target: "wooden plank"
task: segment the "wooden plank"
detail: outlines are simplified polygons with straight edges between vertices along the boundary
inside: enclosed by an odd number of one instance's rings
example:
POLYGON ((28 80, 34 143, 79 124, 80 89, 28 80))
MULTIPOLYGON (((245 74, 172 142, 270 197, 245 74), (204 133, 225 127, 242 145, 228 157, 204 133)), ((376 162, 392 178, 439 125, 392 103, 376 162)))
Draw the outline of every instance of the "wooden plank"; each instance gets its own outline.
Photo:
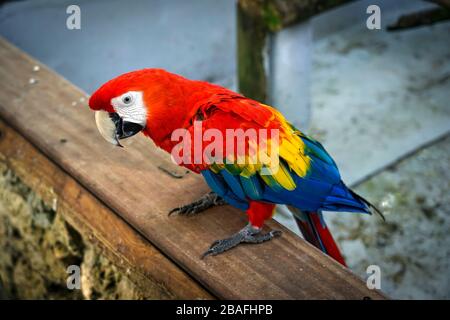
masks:
POLYGON ((88 190, 142 234, 155 246, 174 261, 217 297, 231 299, 328 299, 362 299, 366 297, 382 299, 383 295, 377 291, 369 290, 361 280, 349 271, 274 221, 268 223, 268 227, 284 230, 281 238, 257 246, 243 245, 227 253, 201 260, 200 256, 212 241, 228 236, 246 225, 245 214, 228 206, 215 208, 194 217, 168 216, 168 211, 174 207, 196 199, 208 190, 201 178, 191 173, 177 180, 157 168, 162 166, 169 170, 181 170, 170 162, 168 155, 157 149, 143 135, 129 140, 123 149, 116 148, 104 142, 97 132, 92 113, 85 104, 73 104, 86 94, 42 65, 39 72, 32 71, 37 62, 2 39, 0 43, 0 76, 2 80, 0 91, 0 116, 88 190), (37 79, 36 83, 30 84, 30 77, 37 79))
POLYGON ((122 219, 115 214, 84 188, 46 157, 14 130, 0 120, 0 156, 22 181, 41 197, 43 201, 52 206, 74 227, 87 239, 102 249, 103 253, 130 278, 147 296, 157 299, 209 299, 213 297, 193 279, 162 254, 122 219))

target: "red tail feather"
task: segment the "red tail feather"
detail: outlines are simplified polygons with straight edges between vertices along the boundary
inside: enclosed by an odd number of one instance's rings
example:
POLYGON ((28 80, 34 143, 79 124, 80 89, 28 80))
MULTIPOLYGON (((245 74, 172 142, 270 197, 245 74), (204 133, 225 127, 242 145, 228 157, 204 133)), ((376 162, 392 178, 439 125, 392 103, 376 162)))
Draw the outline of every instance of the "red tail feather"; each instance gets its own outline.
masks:
POLYGON ((322 243, 325 249, 327 254, 343 265, 347 266, 344 259, 327 226, 323 224, 318 214, 316 213, 310 213, 310 216, 318 235, 318 236, 322 243))
POLYGON ((340 251, 324 221, 321 218, 320 213, 312 212, 302 212, 296 208, 290 207, 288 208, 293 212, 296 219, 297 224, 305 239, 306 240, 330 256, 343 265, 346 266, 345 261, 340 251))

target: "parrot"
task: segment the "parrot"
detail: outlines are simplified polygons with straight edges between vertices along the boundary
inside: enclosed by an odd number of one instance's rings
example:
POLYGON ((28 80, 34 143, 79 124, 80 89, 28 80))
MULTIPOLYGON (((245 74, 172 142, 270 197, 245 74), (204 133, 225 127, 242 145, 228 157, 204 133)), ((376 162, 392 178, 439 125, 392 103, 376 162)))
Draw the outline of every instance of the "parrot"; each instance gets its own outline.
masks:
MULTIPOLYGON (((189 140, 180 154, 191 160, 179 164, 202 176, 212 190, 196 201, 173 209, 167 214, 192 215, 197 214, 213 206, 228 204, 246 212, 249 222, 239 231, 227 238, 215 241, 201 257, 220 254, 243 243, 259 244, 280 236, 282 231, 274 230, 264 233, 263 226, 274 214, 276 205, 285 205, 292 214, 305 240, 345 266, 345 261, 323 217, 323 211, 351 212, 370 214, 377 212, 384 219, 382 213, 367 200, 347 187, 341 178, 337 165, 321 143, 296 128, 277 109, 220 86, 199 80, 191 80, 163 69, 147 68, 122 74, 100 86, 89 98, 88 107, 94 111, 96 125, 101 136, 113 145, 122 146, 119 141, 141 132, 152 140, 156 146, 173 155, 174 148, 181 143, 172 137, 176 130, 183 130, 182 138, 189 140), (265 145, 261 150, 272 150, 269 160, 250 156, 255 154, 259 141, 248 138, 243 142, 244 148, 239 151, 234 147, 225 152, 211 152, 212 157, 205 157, 192 161, 196 125, 203 130, 214 130, 227 137, 228 130, 253 130, 259 135, 265 130, 276 130, 277 136, 273 135, 262 141, 265 145), (271 163, 276 162, 276 169, 271 163), (255 161, 245 161, 251 158, 255 161)), ((212 141, 203 141, 202 152, 211 145, 212 141)))

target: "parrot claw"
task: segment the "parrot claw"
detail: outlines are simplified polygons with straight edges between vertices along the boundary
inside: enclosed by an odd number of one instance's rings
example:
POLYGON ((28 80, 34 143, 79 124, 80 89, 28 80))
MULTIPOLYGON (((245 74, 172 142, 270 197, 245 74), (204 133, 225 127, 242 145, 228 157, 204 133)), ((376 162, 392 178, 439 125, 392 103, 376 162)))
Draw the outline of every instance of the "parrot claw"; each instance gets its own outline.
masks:
POLYGON ((217 255, 237 246, 241 243, 249 243, 256 244, 271 240, 273 238, 281 236, 282 232, 278 230, 274 230, 264 234, 261 234, 261 229, 252 226, 249 224, 238 232, 229 238, 214 241, 208 250, 202 254, 201 259, 202 259, 209 255, 217 255))
POLYGON ((194 215, 203 211, 213 206, 223 205, 227 203, 219 196, 213 192, 209 192, 198 200, 190 204, 175 208, 171 210, 168 214, 170 217, 173 213, 177 213, 181 215, 190 216, 194 215))

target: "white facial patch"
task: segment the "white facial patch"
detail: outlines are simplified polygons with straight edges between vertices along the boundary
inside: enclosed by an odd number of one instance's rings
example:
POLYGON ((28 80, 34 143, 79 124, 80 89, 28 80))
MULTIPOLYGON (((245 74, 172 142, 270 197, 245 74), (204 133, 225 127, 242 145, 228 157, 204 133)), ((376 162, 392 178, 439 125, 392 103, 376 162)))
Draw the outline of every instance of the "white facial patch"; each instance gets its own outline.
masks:
POLYGON ((140 91, 130 91, 125 93, 120 96, 116 97, 111 100, 111 104, 115 110, 118 115, 125 121, 139 124, 145 127, 147 118, 147 111, 144 105, 143 97, 143 93, 140 91))

